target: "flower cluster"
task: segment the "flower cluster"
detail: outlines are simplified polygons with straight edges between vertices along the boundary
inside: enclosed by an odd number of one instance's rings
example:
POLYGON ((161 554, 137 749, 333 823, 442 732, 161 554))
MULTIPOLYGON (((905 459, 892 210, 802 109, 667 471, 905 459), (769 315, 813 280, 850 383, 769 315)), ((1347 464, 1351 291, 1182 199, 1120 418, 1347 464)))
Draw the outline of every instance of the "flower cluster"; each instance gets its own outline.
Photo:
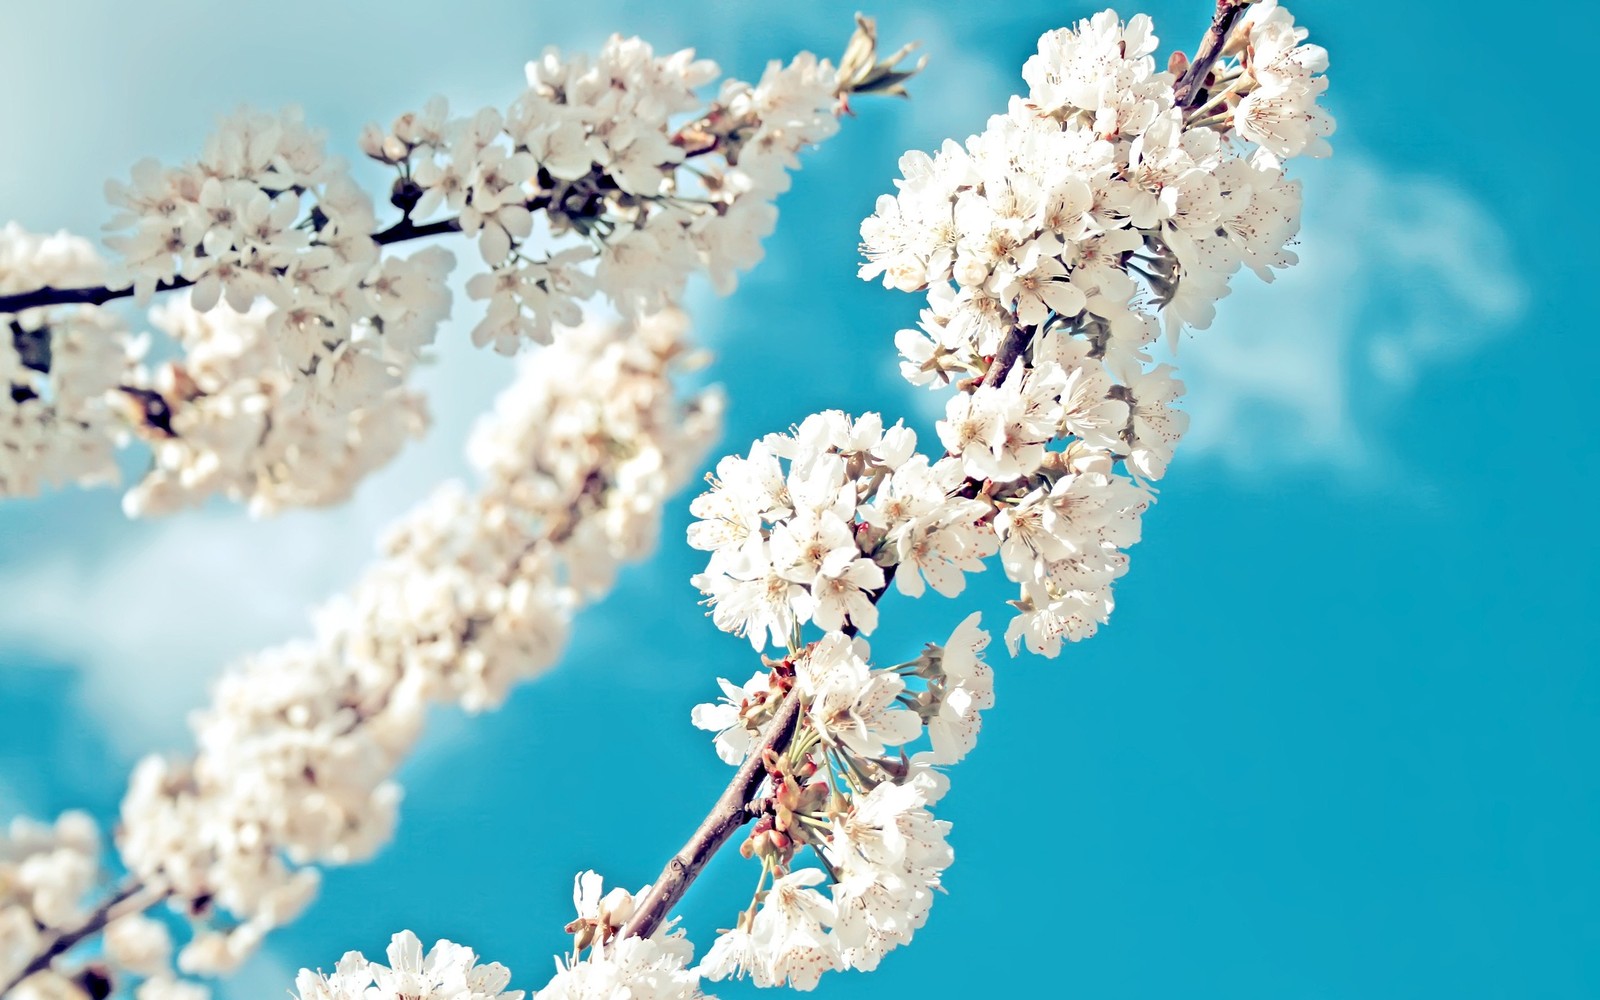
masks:
POLYGON ((976 743, 981 711, 993 705, 992 673, 981 658, 989 639, 973 613, 943 645, 930 645, 918 659, 889 669, 872 668, 867 642, 834 631, 747 683, 742 699, 698 707, 695 722, 703 728, 719 729, 719 752, 737 762, 727 748, 736 743, 749 753, 784 697, 799 697, 801 716, 793 738, 781 755, 765 750, 766 783, 750 807, 758 816, 741 850, 763 864, 756 898, 731 930, 721 934, 696 971, 711 979, 749 975, 757 985, 813 989, 823 972, 847 968, 873 970, 888 951, 909 941, 926 920, 943 871, 954 857, 945 837, 950 827, 928 810, 947 790, 948 782, 935 766, 957 763, 976 743), (797 867, 798 852, 808 847, 823 867, 797 867), (904 749, 926 735, 930 746, 907 757, 904 749))
POLYGON ((410 1000, 523 1000, 524 991, 504 991, 511 973, 497 962, 478 966, 476 954, 467 948, 441 939, 424 955, 420 940, 410 931, 394 934, 387 950, 388 967, 368 960, 356 950, 345 953, 331 976, 303 969, 296 978, 295 989, 299 1000, 366 1000, 373 997, 406 998, 410 1000))
POLYGON ((192 285, 188 303, 154 313, 153 321, 179 344, 182 355, 143 372, 132 388, 136 429, 153 447, 152 471, 124 499, 129 514, 164 513, 221 492, 263 514, 287 505, 320 505, 344 500, 362 476, 385 463, 426 421, 421 399, 403 386, 451 308, 445 282, 455 258, 436 247, 405 258, 381 256, 374 207, 340 160, 324 155, 323 140, 291 109, 277 116, 243 111, 223 120, 196 161, 166 168, 150 160, 136 164, 130 184, 109 183, 108 195, 122 211, 107 227, 124 232, 109 238, 141 299, 176 282, 192 285))
MULTIPOLYGON (((168 512, 218 494, 247 503, 254 514, 265 514, 290 506, 320 506, 344 501, 367 474, 383 465, 427 425, 424 399, 404 384, 402 374, 417 356, 392 350, 393 338, 381 338, 370 350, 346 351, 318 372, 336 391, 330 394, 311 391, 313 383, 290 376, 275 363, 276 328, 282 314, 261 299, 245 314, 222 305, 204 313, 179 300, 151 311, 154 323, 183 347, 183 358, 162 364, 136 382, 144 402, 160 400, 161 422, 141 421, 139 426, 151 449, 151 468, 124 496, 124 509, 133 516, 168 512), (354 404, 348 409, 327 405, 332 397, 354 404)), ((433 299, 424 321, 431 326, 440 319, 450 297, 441 284, 450 264, 449 255, 432 247, 405 261, 392 258, 383 262, 384 271, 411 270, 433 299)))
POLYGON ((82 812, 66 812, 50 825, 18 817, 0 832, 0 984, 13 977, 52 934, 81 922, 88 915, 81 905, 99 877, 100 834, 93 820, 82 812))
MULTIPOLYGON (((362 476, 386 462, 427 420, 421 398, 403 384, 451 306, 444 281, 454 261, 446 251, 431 247, 407 258, 390 257, 376 263, 360 291, 371 311, 337 331, 306 313, 241 294, 248 310, 235 312, 233 298, 206 311, 178 300, 152 312, 153 324, 178 347, 178 357, 147 363, 146 356, 172 352, 153 348, 150 336, 130 337, 111 310, 93 306, 33 307, 11 317, 11 336, 0 343, 0 496, 30 495, 45 485, 108 483, 118 480, 115 450, 137 436, 150 444, 152 468, 123 498, 129 514, 163 513, 222 493, 263 513, 289 505, 324 505, 345 499, 362 476), (316 344, 310 355, 285 356, 285 346, 308 335, 316 344)), ((0 293, 100 281, 106 268, 86 241, 63 234, 40 238, 9 225, 0 231, 0 293)))
POLYGON ((933 462, 915 452, 916 434, 898 423, 886 429, 877 413, 853 419, 837 410, 811 416, 790 434, 773 434, 754 444, 748 456, 723 458, 711 480, 712 489, 692 502, 690 510, 699 520, 688 529, 689 545, 712 553, 706 571, 693 580, 707 596, 718 628, 749 637, 755 648, 796 646, 800 626, 808 621, 827 631, 851 627, 870 634, 877 622, 875 601, 893 568, 902 593, 922 594, 925 582, 947 596, 961 592, 964 573, 982 569, 982 559, 995 551, 994 532, 981 522, 991 506, 958 493, 963 481, 960 461, 948 458, 933 462))
POLYGON ((224 301, 235 313, 249 313, 258 300, 271 303, 253 374, 266 379, 275 371, 295 382, 286 398, 303 398, 300 409, 322 408, 339 418, 367 404, 402 378, 422 348, 431 344, 450 303, 442 278, 454 262, 443 250, 412 266, 381 260, 372 200, 351 180, 343 161, 325 155, 322 136, 306 126, 297 110, 275 115, 243 111, 223 120, 196 161, 168 168, 146 159, 135 166, 130 184, 109 183, 108 196, 122 211, 107 227, 120 232, 106 241, 118 251, 138 297, 145 300, 162 282, 191 284, 190 306, 204 314, 224 301))
POLYGON ((557 960, 557 973, 533 1000, 610 1000, 623 995, 631 1000, 715 1000, 701 993, 699 972, 688 967, 695 951, 683 932, 664 925, 647 936, 624 936, 620 932, 650 888, 648 884, 633 894, 618 887, 606 892, 602 877, 589 870, 575 878, 574 902, 578 917, 565 928, 575 936, 572 953, 557 960))
POLYGON ((1302 44, 1309 32, 1295 25, 1293 17, 1274 0, 1264 0, 1251 8, 1244 29, 1236 35, 1231 48, 1239 59, 1218 74, 1212 88, 1218 95, 1208 103, 1215 106, 1227 105, 1233 127, 1243 139, 1254 142, 1280 157, 1327 156, 1331 150, 1326 138, 1334 132, 1334 120, 1315 102, 1326 89, 1327 52, 1322 46, 1302 44))
MULTIPOLYGON (((115 450, 127 427, 120 413, 128 400, 118 389, 130 379, 143 344, 128 336, 111 312, 92 306, 29 309, 9 317, 8 332, 0 333, 0 497, 33 495, 43 487, 75 483, 86 485, 116 480, 115 450)), ((0 229, 0 295, 44 286, 90 284, 101 280, 105 267, 89 242, 64 232, 49 236, 32 235, 11 222, 0 229)))
POLYGON ((244 311, 260 295, 287 309, 300 294, 316 290, 315 306, 333 313, 356 308, 362 283, 378 259, 378 246, 370 237, 376 219, 370 199, 349 178, 343 161, 325 155, 322 135, 307 127, 299 111, 292 108, 277 116, 243 110, 223 120, 196 161, 168 169, 152 159, 134 165, 129 183, 109 182, 106 196, 120 211, 106 227, 117 233, 106 240, 119 254, 139 298, 148 299, 160 283, 192 282, 195 308, 207 311, 225 296, 236 311, 244 311))
MULTIPOLYGON (((877 624, 877 602, 892 575, 897 590, 915 598, 929 587, 949 597, 963 590, 964 574, 984 569, 986 558, 1000 551, 1007 576, 1023 585, 1024 599, 1007 635, 1013 646, 1024 636, 1032 650, 1056 655, 1062 637, 1087 638, 1112 610, 1111 583, 1128 565, 1122 550, 1139 540, 1139 519, 1149 502, 1147 490, 1115 469, 1113 452, 1087 442, 1104 437, 1107 423, 1126 424, 1129 404, 1099 395, 1086 368, 1064 368, 1074 356, 1045 349, 1034 368, 1015 367, 1004 383, 954 397, 950 416, 937 427, 951 453, 935 461, 915 452, 915 433, 898 424, 886 430, 876 413, 853 419, 835 410, 811 416, 790 434, 771 435, 753 445, 747 457, 731 456, 720 461, 710 490, 693 501, 689 544, 711 552, 706 571, 694 577, 720 629, 749 637, 754 647, 798 648, 803 624, 871 633, 877 624), (1087 435, 1059 451, 1045 448, 1074 428, 1087 435)), ((1061 338, 1052 345, 1082 352, 1082 342, 1061 338)))
POLYGON ((1122 549, 1138 539, 1146 482, 1164 476, 1188 416, 1172 407, 1184 390, 1171 365, 1154 363, 1150 349, 1164 327, 1173 339, 1183 327, 1207 327, 1233 273, 1247 265, 1265 279, 1296 260, 1288 245, 1299 227, 1300 185, 1284 178, 1283 156, 1326 153, 1325 142, 1273 143, 1235 123, 1243 114, 1211 114, 1216 106, 1258 94, 1291 94, 1311 133, 1331 132, 1331 120, 1313 107, 1327 59, 1281 9, 1268 5, 1241 23, 1230 45, 1243 61, 1211 70, 1191 104, 1177 103, 1172 73, 1157 71, 1150 20, 1141 14, 1122 24, 1110 10, 1045 36, 1022 72, 1030 90, 963 146, 949 141, 934 155, 906 153, 896 196, 884 196, 862 227, 863 277, 928 294, 919 329, 898 333, 902 375, 917 386, 958 386, 937 431, 979 497, 992 500, 1005 571, 1022 589, 1007 641, 1051 656, 1064 639, 1086 638, 1111 612, 1110 582, 1127 568, 1122 549))
POLYGON ((85 907, 84 900, 105 892, 100 864, 101 836, 94 822, 86 813, 65 812, 49 825, 17 817, 0 834, 0 987, 18 978, 33 958, 91 919, 104 922, 103 947, 96 961, 66 975, 47 969, 24 979, 15 993, 5 994, 18 1000, 104 996, 111 982, 139 980, 138 1000, 195 1000, 169 969, 172 942, 165 925, 133 909, 118 909, 133 896, 122 892, 109 897, 96 914, 85 907))
POLYGON ((443 487, 390 533, 383 557, 348 594, 321 609, 313 638, 256 654, 223 674, 210 706, 193 717, 198 753, 190 761, 149 757, 137 767, 123 805, 118 845, 124 863, 141 884, 163 890, 196 929, 176 958, 184 972, 211 976, 234 969, 272 928, 293 919, 317 892, 317 865, 367 858, 391 838, 400 793, 392 777, 420 734, 427 704, 444 700, 474 711, 498 705, 512 685, 549 669, 561 651, 573 612, 607 588, 619 563, 643 556, 654 544, 664 498, 685 481, 715 435, 720 411, 716 395, 680 402, 670 376, 686 359, 684 318, 673 312, 639 325, 590 325, 568 332, 526 369, 474 435, 469 451, 484 483, 476 493, 443 487))
POLYGON ((726 80, 709 110, 695 92, 718 76, 716 63, 696 59, 690 49, 659 57, 640 39, 612 36, 593 59, 549 49, 526 67, 527 88, 505 111, 490 106, 453 119, 443 96, 398 117, 387 131, 368 125, 361 142, 369 156, 399 168, 394 201, 418 221, 453 212, 491 270, 470 280, 469 295, 487 302, 487 312, 474 331, 474 342, 511 354, 526 340, 549 343, 553 324, 575 322, 580 302, 598 292, 627 316, 638 316, 680 299, 688 275, 704 269, 723 292, 732 289, 734 270, 753 265, 777 214, 771 200, 787 188, 796 153, 836 132, 837 73, 829 62, 804 53, 786 65, 774 62, 757 84, 726 80))
MULTIPOLYGON (((1298 229, 1300 186, 1284 178, 1282 157, 1292 152, 1321 153, 1323 147, 1250 147, 1251 133, 1230 129, 1234 116, 1207 116, 1208 102, 1228 99, 1202 90, 1195 108, 1176 106, 1171 73, 1156 72, 1149 18, 1139 15, 1124 25, 1108 10, 1076 26, 1046 34, 1023 70, 1031 89, 963 146, 948 141, 935 156, 906 153, 897 195, 880 197, 876 213, 863 223, 864 278, 881 276, 886 286, 929 293, 921 330, 899 334, 905 373, 917 383, 944 383, 983 370, 1014 329, 1084 337, 1115 377, 1132 376, 1158 332, 1157 310, 1173 337, 1182 326, 1206 327, 1231 275, 1246 263, 1264 278, 1296 259, 1286 246, 1298 229)), ((1282 11, 1239 31, 1282 40, 1282 11)), ((1288 50, 1274 65, 1321 66, 1309 46, 1288 50)), ((1321 81, 1295 92, 1315 97, 1321 81)), ((1128 448, 1144 443, 1133 433, 1128 448)), ((1157 457, 1171 449, 1156 444, 1157 457)))

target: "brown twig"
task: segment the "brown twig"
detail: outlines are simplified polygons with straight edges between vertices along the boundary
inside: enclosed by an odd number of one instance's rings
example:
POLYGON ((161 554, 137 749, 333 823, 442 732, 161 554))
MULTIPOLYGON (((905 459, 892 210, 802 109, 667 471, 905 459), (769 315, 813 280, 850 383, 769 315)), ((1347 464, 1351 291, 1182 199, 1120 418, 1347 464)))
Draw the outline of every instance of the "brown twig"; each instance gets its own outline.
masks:
POLYGON ((801 699, 797 686, 785 695, 759 744, 754 747, 710 812, 685 845, 669 862, 622 929, 620 935, 648 937, 658 928, 713 855, 751 817, 746 807, 767 775, 764 766, 765 751, 784 752, 792 738, 800 715, 801 699))
POLYGON ((1253 0, 1217 0, 1217 7, 1210 26, 1204 36, 1195 56, 1175 86, 1175 103, 1186 111, 1192 110, 1194 98, 1199 91, 1212 67, 1221 54, 1234 27, 1253 0))

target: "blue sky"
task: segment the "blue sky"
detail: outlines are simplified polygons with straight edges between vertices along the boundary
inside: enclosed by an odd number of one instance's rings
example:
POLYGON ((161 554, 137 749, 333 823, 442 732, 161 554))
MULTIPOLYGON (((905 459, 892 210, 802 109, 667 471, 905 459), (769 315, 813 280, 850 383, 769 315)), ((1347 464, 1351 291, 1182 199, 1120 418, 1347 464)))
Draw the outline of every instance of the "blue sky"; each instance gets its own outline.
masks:
MULTIPOLYGON (((1295 8, 1332 55, 1330 104, 1340 123, 1333 160, 1307 165, 1303 266, 1268 287, 1242 277, 1214 327, 1181 346, 1194 427, 1149 515, 1111 626, 1056 661, 998 658, 998 704, 942 807, 958 855, 929 926, 876 973, 825 979, 819 996, 1073 995, 1095 997, 1600 996, 1599 656, 1587 618, 1596 595, 1595 446, 1587 382, 1598 358, 1583 300, 1595 255, 1569 210, 1571 108, 1494 81, 1484 34, 1500 7, 1419 2, 1364 16, 1347 4, 1295 8)), ((582 619, 563 667, 478 719, 442 712, 409 768, 399 838, 374 864, 328 873, 323 896, 226 995, 279 996, 301 964, 329 967, 347 947, 375 953, 401 927, 465 942, 536 987, 563 941, 572 874, 589 866, 626 885, 650 880, 714 798, 727 772, 686 716, 721 674, 745 676, 749 647, 712 629, 695 604, 685 496, 671 508, 662 551, 582 619), (620 715, 638 742, 610 739, 620 715)), ((444 91, 457 108, 507 101, 541 46, 592 47, 610 31, 642 34, 662 48, 693 45, 744 77, 802 47, 834 54, 849 30, 850 5, 544 4, 219 6, 191 3, 9 7, 0 16, 14 85, 0 99, 0 218, 94 234, 108 215, 100 185, 143 156, 189 157, 220 112, 297 102, 350 154, 357 129, 444 91)), ((509 371, 466 345, 468 305, 431 372, 438 428, 344 508, 253 522, 224 507, 147 524, 122 519, 113 492, 69 493, 0 506, 0 816, 86 806, 109 821, 130 765, 142 753, 188 746, 181 719, 229 657, 303 632, 306 608, 355 575, 378 527, 460 463, 460 436, 509 371)), ((693 310, 731 401, 725 451, 824 407, 877 410, 930 427, 925 402, 894 380, 892 332, 915 318, 916 299, 854 280, 857 223, 895 175, 898 153, 976 131, 1020 84, 1019 68, 1040 32, 1097 8, 1021 3, 897 5, 877 10, 886 40, 921 37, 932 60, 910 104, 870 104, 799 174, 764 263, 727 301, 697 291, 693 310)), ((874 649, 907 656, 978 606, 1003 628, 1005 580, 993 571, 959 599, 888 602, 874 649)), ((752 875, 736 856, 718 860, 682 912, 702 946, 739 906, 752 875)), ((1193 46, 1209 3, 1149 3, 1165 48, 1193 46)), ((1555 54, 1539 65, 1541 94, 1581 94, 1580 62, 1555 54)))

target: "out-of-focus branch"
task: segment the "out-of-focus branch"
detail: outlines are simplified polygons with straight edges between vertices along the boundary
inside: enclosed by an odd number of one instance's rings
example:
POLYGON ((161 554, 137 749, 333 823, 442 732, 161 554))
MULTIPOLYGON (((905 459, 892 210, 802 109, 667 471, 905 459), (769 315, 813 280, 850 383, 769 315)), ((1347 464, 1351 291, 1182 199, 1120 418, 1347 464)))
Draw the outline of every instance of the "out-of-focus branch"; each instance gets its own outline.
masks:
POLYGON ((148 909, 166 897, 166 891, 152 889, 136 881, 131 881, 120 888, 105 900, 78 926, 62 932, 14 976, 0 987, 0 997, 4 997, 28 978, 49 968, 56 958, 64 954, 84 940, 98 933, 119 918, 148 909))

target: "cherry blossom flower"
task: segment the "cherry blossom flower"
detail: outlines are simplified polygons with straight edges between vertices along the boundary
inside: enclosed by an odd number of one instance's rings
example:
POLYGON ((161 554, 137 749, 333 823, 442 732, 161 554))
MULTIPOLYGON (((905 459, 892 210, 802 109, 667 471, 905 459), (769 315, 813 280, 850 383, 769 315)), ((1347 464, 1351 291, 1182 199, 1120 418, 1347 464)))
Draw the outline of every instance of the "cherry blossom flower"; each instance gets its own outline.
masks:
POLYGON ((440 939, 425 955, 420 941, 409 930, 395 934, 387 950, 388 966, 368 961, 359 952, 349 952, 341 959, 331 977, 302 969, 294 984, 299 1000, 364 1000, 373 996, 402 997, 412 1000, 523 1000, 524 991, 504 991, 510 979, 510 971, 497 963, 477 965, 477 956, 468 948, 440 939))

